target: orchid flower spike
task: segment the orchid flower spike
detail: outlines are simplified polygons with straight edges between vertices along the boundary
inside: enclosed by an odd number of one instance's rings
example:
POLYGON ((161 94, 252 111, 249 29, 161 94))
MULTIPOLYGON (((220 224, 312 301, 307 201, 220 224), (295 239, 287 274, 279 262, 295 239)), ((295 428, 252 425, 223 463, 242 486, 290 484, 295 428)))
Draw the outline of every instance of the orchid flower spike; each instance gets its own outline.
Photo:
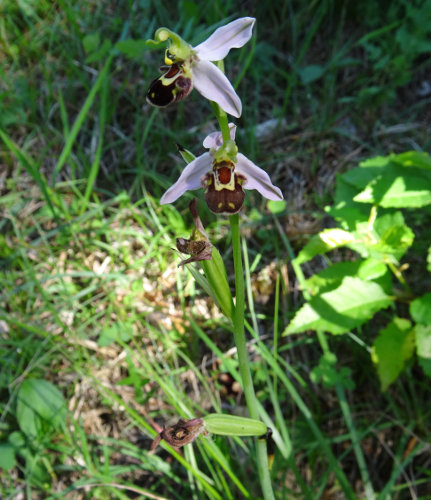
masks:
POLYGON ((267 199, 277 201, 282 200, 283 196, 280 189, 272 184, 270 177, 265 171, 256 165, 238 151, 234 141, 236 128, 233 124, 229 124, 231 140, 224 144, 220 132, 212 133, 205 138, 203 144, 209 151, 197 157, 187 165, 176 182, 163 194, 159 204, 172 203, 187 191, 197 189, 201 187, 205 189, 205 199, 210 210, 218 214, 235 214, 241 209, 244 202, 245 194, 243 189, 256 190, 267 199))
POLYGON ((241 101, 227 77, 212 61, 223 60, 232 48, 241 48, 251 37, 255 19, 250 17, 244 17, 231 22, 224 26, 219 28, 206 40, 194 48, 175 33, 166 28, 159 28, 155 35, 155 42, 163 42, 168 41, 169 46, 165 54, 165 65, 160 68, 164 73, 151 83, 147 96, 147 101, 154 106, 163 107, 183 99, 189 94, 194 87, 206 98, 217 103, 225 112, 235 117, 240 117, 242 110, 241 101))

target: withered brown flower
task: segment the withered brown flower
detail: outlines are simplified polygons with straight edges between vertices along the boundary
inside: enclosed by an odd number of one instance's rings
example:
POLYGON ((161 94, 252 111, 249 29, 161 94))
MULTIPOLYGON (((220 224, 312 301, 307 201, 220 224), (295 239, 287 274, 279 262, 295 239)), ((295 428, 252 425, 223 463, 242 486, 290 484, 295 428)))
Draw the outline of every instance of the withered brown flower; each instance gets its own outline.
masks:
POLYGON ((196 200, 192 200, 189 205, 189 208, 194 220, 195 228, 192 232, 190 239, 178 238, 176 242, 177 249, 181 252, 191 255, 191 257, 180 262, 179 266, 193 262, 205 260, 211 260, 212 256, 212 245, 210 242, 207 234, 200 219, 196 206, 196 200))
POLYGON ((181 419, 174 425, 164 429, 160 432, 151 445, 150 451, 154 451, 162 439, 166 441, 170 445, 176 448, 179 448, 194 441, 201 433, 207 434, 204 425, 204 421, 198 418, 190 420, 181 419))

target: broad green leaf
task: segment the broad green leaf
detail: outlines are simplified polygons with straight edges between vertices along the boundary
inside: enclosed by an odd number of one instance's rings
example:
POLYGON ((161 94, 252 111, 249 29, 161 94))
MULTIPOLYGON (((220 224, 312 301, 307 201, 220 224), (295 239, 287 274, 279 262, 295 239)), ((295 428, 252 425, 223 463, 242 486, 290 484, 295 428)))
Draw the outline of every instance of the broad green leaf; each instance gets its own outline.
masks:
POLYGON ((317 255, 323 254, 338 247, 346 245, 346 244, 354 241, 355 237, 350 233, 342 229, 335 228, 324 230, 317 235, 313 236, 305 246, 299 253, 295 260, 299 265, 310 260, 317 255))
POLYGON ((431 156, 427 153, 414 151, 410 151, 399 154, 391 154, 385 157, 379 156, 365 160, 360 163, 360 167, 366 168, 381 167, 387 167, 394 163, 406 167, 415 167, 427 170, 431 170, 431 156))
POLYGON ((339 203, 333 207, 326 207, 325 211, 337 221, 342 228, 353 233, 361 231, 363 228, 367 228, 370 215, 370 208, 368 205, 357 203, 352 201, 351 203, 339 203))
POLYGON ((400 173, 400 167, 397 171, 399 176, 394 177, 394 169, 389 170, 371 181, 364 190, 354 197, 354 201, 364 203, 370 203, 385 207, 401 208, 402 207, 421 207, 431 203, 431 181, 426 175, 420 175, 419 169, 415 169, 415 173, 405 169, 400 173))
POLYGON ((401 212, 397 211, 397 212, 386 214, 377 218, 373 227, 375 235, 378 239, 374 245, 372 245, 372 250, 385 255, 392 255, 395 259, 399 260, 405 253, 412 244, 414 239, 414 233, 404 222, 404 218, 401 212))
POLYGON ((376 281, 386 291, 390 291, 392 283, 391 275, 386 265, 381 260, 371 259, 343 262, 338 262, 315 274, 307 280, 307 288, 312 295, 325 292, 338 287, 346 276, 357 277, 366 281, 376 281))
POLYGON ((360 168, 368 169, 379 168, 387 166, 393 159, 394 155, 390 155, 386 156, 378 156, 367 159, 359 163, 360 168))
POLYGON ((15 465, 16 461, 15 460, 15 451, 13 446, 9 443, 0 443, 0 468, 5 469, 3 470, 8 470, 12 469, 15 465))
POLYGON ((415 338, 415 334, 410 321, 406 319, 395 317, 387 327, 380 331, 378 336, 373 345, 373 360, 377 365, 377 369, 381 385, 382 391, 384 391, 397 379, 404 367, 406 361, 412 357, 414 350, 415 338))
POLYGON ((340 202, 350 204, 352 199, 362 203, 375 203, 387 207, 422 206, 430 202, 428 192, 431 188, 431 158, 427 153, 407 152, 399 155, 378 156, 361 162, 359 166, 345 173, 337 178, 337 187, 334 200, 337 207, 340 202))
POLYGON ((410 313, 415 322, 420 324, 427 325, 431 325, 431 293, 426 293, 426 294, 418 298, 411 302, 410 307, 410 313))
POLYGON ((427 257, 427 269, 430 273, 431 271, 431 247, 429 247, 427 257))
POLYGON ((416 337, 416 352, 418 357, 418 361, 424 372, 428 377, 431 377, 431 325, 416 325, 414 329, 416 337))
POLYGON ((428 153, 422 152, 413 151, 409 151, 395 156, 395 160, 400 164, 406 167, 415 167, 424 169, 431 170, 431 157, 428 153))
POLYGON ((362 162, 359 167, 354 168, 344 173, 341 177, 345 183, 349 184, 356 194, 361 191, 371 182, 378 177, 379 177, 384 173, 384 169, 383 165, 372 165, 365 169, 365 162, 362 162))
MULTIPOLYGON (((341 208, 354 204, 353 198, 358 192, 358 188, 356 184, 352 183, 347 179, 345 177, 346 173, 342 175, 338 174, 336 176, 336 187, 334 197, 334 206, 341 208)), ((364 187, 371 179, 367 178, 364 184, 364 187)), ((352 170, 348 171, 350 173, 358 168, 352 170)))
POLYGON ((345 245, 365 257, 371 257, 377 260, 386 261, 389 257, 394 263, 398 263, 413 242, 414 234, 410 228, 404 222, 404 218, 401 212, 398 211, 393 213, 387 213, 376 218, 373 225, 367 222, 366 224, 358 224, 357 232, 352 233, 357 236, 354 241, 345 245))
POLYGON ((379 285, 373 282, 351 277, 345 277, 338 288, 314 297, 300 309, 284 332, 284 335, 303 332, 307 330, 320 330, 327 331, 333 334, 343 334, 359 326, 368 320, 379 310, 387 307, 392 303, 393 299, 385 293, 379 285))
POLYGON ((37 379, 26 379, 22 384, 18 392, 17 407, 17 419, 22 432, 31 438, 41 438, 46 430, 50 427, 56 426, 64 421, 65 413, 65 401, 60 391, 51 383, 45 380, 37 379))

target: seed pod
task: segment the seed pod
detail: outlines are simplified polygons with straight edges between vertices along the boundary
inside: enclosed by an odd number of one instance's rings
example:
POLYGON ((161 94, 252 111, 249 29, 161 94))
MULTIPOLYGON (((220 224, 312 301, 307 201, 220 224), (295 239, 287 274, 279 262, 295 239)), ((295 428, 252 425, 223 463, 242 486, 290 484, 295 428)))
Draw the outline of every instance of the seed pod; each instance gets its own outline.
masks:
POLYGON ((232 415, 218 414, 210 414, 202 418, 204 422, 205 428, 209 433, 230 436, 261 436, 267 434, 267 426, 262 421, 249 418, 232 415))

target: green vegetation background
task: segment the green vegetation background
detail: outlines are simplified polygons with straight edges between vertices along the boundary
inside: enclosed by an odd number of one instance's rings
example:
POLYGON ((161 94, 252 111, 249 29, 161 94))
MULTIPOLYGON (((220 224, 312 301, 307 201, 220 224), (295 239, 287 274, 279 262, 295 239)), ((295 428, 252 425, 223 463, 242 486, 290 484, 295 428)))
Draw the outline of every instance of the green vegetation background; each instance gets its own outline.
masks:
MULTIPOLYGON (((360 445, 378 498, 431 498, 429 437, 430 401, 429 381, 414 363, 408 364, 402 377, 383 394, 369 351, 380 325, 379 320, 347 337, 329 339, 342 369, 348 368, 349 384, 341 391, 310 375, 322 355, 316 337, 306 334, 274 340, 304 302, 290 262, 313 235, 330 224, 322 208, 332 202, 336 177, 366 158, 411 150, 429 151, 431 118, 431 1, 216 1, 212 2, 147 0, 93 1, 3 0, 0 6, 0 456, 1 495, 5 498, 162 498, 258 498, 252 443, 247 440, 207 439, 182 454, 164 449, 151 456, 147 453, 156 427, 211 411, 244 412, 230 329, 187 271, 176 268, 180 258, 173 250, 176 238, 190 235, 189 195, 172 206, 159 207, 158 199, 183 168, 176 142, 199 155, 205 134, 216 129, 208 104, 194 91, 187 101, 161 111, 145 103, 146 90, 162 62, 162 51, 147 50, 144 41, 165 25, 195 45, 227 21, 243 16, 257 17, 254 40, 228 57, 225 68, 243 101, 244 112, 237 124, 239 149, 267 171, 286 196, 286 206, 274 215, 260 197, 248 192, 243 218, 250 295, 249 322, 259 327, 260 337, 249 342, 261 405, 276 423, 273 477, 277 498, 360 498, 371 494, 353 448, 360 445), (338 484, 341 470, 350 486, 338 484)), ((428 246, 429 209, 410 218, 425 248, 410 256, 412 284, 423 294, 430 283, 417 264, 428 246)), ((212 240, 224 256, 232 279, 228 224, 223 218, 216 219, 201 202, 198 208, 212 240)), ((312 262, 304 269, 309 276, 324 264, 312 262)), ((333 259, 354 258, 354 252, 333 259)))

